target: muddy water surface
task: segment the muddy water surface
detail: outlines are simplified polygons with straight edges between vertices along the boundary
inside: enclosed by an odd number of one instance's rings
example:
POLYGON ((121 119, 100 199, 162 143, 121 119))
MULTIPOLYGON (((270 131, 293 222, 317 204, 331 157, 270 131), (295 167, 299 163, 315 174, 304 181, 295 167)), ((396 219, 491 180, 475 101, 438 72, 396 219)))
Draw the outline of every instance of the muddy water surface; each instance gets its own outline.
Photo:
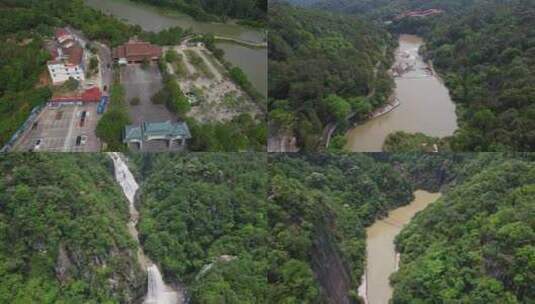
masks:
POLYGON ((369 304, 386 304, 391 297, 392 291, 389 282, 389 276, 396 271, 396 254, 394 244, 394 238, 401 230, 403 226, 407 224, 416 213, 422 210, 440 197, 440 193, 432 193, 425 191, 419 190, 414 193, 415 199, 408 205, 396 209, 390 212, 388 217, 377 221, 367 229, 367 255, 366 280, 367 285, 366 289, 367 299, 369 304))
POLYGON ((394 66, 395 71, 397 66, 402 72, 395 76, 395 94, 401 105, 389 113, 361 124, 347 132, 346 137, 348 141, 346 148, 351 151, 366 152, 372 152, 381 151, 384 141, 388 134, 398 131, 419 132, 432 136, 444 137, 453 134, 457 127, 455 106, 450 97, 447 89, 438 77, 433 74, 418 52, 423 43, 421 38, 411 35, 402 35, 399 40, 400 47, 396 52, 396 62, 394 66))

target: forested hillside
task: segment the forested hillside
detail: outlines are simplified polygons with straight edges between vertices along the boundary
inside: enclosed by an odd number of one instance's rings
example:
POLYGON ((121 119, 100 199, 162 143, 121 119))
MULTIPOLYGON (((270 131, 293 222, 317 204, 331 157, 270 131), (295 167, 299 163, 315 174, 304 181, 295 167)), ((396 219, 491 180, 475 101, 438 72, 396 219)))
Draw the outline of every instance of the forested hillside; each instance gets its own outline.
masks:
MULTIPOLYGON (((394 285, 393 303, 440 302, 486 303, 533 303, 535 296, 533 285, 535 278, 535 223, 533 214, 535 213, 535 165, 531 156, 531 161, 524 159, 504 159, 491 165, 484 166, 482 170, 474 170, 474 174, 448 191, 441 199, 419 214, 397 238, 396 243, 402 257, 400 270, 391 278, 394 285)), ((479 156, 483 158, 488 160, 489 156, 479 156)))
POLYGON ((535 3, 531 1, 512 1, 506 4, 490 4, 472 10, 461 17, 447 18, 436 24, 427 36, 428 42, 426 56, 431 59, 444 78, 451 95, 459 108, 461 127, 451 141, 452 149, 460 151, 498 151, 502 150, 531 151, 535 150, 535 3))
POLYGON ((110 160, 104 155, 7 154, 0 157, 0 245, 0 303, 120 303, 131 302, 142 296, 146 280, 136 260, 136 245, 128 233, 126 224, 128 215, 127 204, 121 191, 112 178, 110 160))
MULTIPOLYGON (((435 67, 443 78, 452 98, 457 105, 460 127, 453 137, 446 140, 444 148, 456 151, 533 151, 535 147, 535 82, 535 3, 531 1, 514 0, 504 3, 499 1, 477 2, 469 9, 448 12, 438 19, 412 19, 406 18, 392 24, 391 29, 396 32, 415 33, 424 36, 427 42, 423 52, 426 58, 433 61, 435 67)), ((421 135, 415 134, 410 135, 399 133, 388 138, 386 148, 390 151, 401 151, 409 149, 418 149, 421 135)), ((438 141, 438 139, 428 139, 427 141, 438 141)))
POLYGON ((271 183, 270 200, 275 205, 270 212, 270 225, 285 232, 275 234, 283 237, 280 241, 301 276, 299 285, 284 283, 300 291, 296 297, 314 302, 318 297, 331 303, 350 303, 357 300, 356 290, 364 269, 365 249, 365 228, 388 211, 411 201, 411 189, 425 189, 432 192, 443 191, 444 197, 421 214, 398 238, 397 245, 402 254, 401 271, 392 278, 395 284, 394 303, 440 302, 446 299, 452 302, 481 303, 532 303, 534 296, 530 283, 534 280, 533 251, 535 222, 533 221, 535 170, 534 156, 527 154, 373 154, 371 158, 362 154, 350 155, 319 155, 289 156, 273 155, 270 160, 271 183))
POLYGON ((188 14, 199 20, 210 21, 224 20, 230 17, 231 18, 246 20, 255 25, 259 25, 265 22, 267 10, 267 0, 202 0, 198 1, 190 0, 134 0, 132 1, 140 2, 162 7, 172 8, 188 14))
MULTIPOLYGON (((393 275, 394 303, 442 302, 491 303, 533 303, 535 224, 535 156, 529 153, 513 154, 484 153, 480 154, 279 154, 198 153, 194 154, 132 154, 130 166, 141 186, 136 202, 140 215, 138 228, 145 253, 160 266, 167 283, 184 283, 193 303, 359 303, 357 291, 365 267, 366 245, 365 228, 390 210, 411 202, 415 188, 443 192, 442 198, 419 214, 399 235, 395 243, 401 254, 401 270, 393 275)), ((0 159, 0 303, 137 303, 146 292, 146 278, 137 261, 137 245, 127 231, 128 205, 113 177, 112 161, 105 154, 7 154, 0 159)))
MULTIPOLYGON (((425 57, 433 62, 435 67, 443 78, 457 107, 460 126, 454 137, 444 142, 434 138, 426 138, 419 134, 410 135, 399 133, 389 137, 387 147, 389 151, 419 150, 422 141, 439 143, 445 149, 451 149, 455 151, 532 151, 535 147, 535 107, 535 77, 533 71, 535 67, 535 2, 522 0, 501 1, 465 0, 429 1, 407 0, 391 1, 343 0, 309 1, 312 7, 336 12, 340 14, 354 14, 361 18, 365 18, 380 27, 379 21, 394 21, 386 27, 393 33, 411 33, 420 35, 426 38, 425 57), (402 13, 412 10, 431 8, 443 10, 442 14, 434 17, 422 18, 396 18, 402 13)), ((296 0, 290 2, 300 4, 304 2, 296 0)))
POLYGON ((346 128, 350 117, 363 117, 375 108, 384 104, 392 89, 394 83, 386 73, 392 63, 392 52, 394 41, 387 32, 357 18, 294 7, 277 2, 270 5, 269 16, 269 85, 268 89, 269 105, 270 137, 285 134, 296 135, 299 146, 306 150, 318 150, 325 127, 330 123, 338 124, 341 130, 346 128))
POLYGON ((386 215, 387 211, 407 203, 412 199, 412 185, 389 165, 375 160, 364 154, 339 155, 282 155, 272 154, 270 160, 271 183, 269 193, 269 224, 276 241, 276 247, 280 252, 274 261, 268 277, 271 284, 278 286, 274 303, 290 303, 294 302, 307 303, 354 303, 358 300, 357 291, 363 273, 366 253, 366 240, 365 227, 373 223, 376 218, 386 215))
POLYGON ((193 303, 268 303, 271 295, 266 276, 274 250, 270 245, 270 234, 267 223, 266 187, 268 179, 265 154, 210 153, 184 154, 165 154, 138 156, 136 162, 142 183, 140 200, 138 201, 141 218, 139 225, 140 238, 146 253, 155 261, 160 263, 167 280, 185 282, 193 303))
MULTIPOLYGON (((319 0, 311 3, 315 8, 326 9, 347 14, 363 14, 375 18, 390 18, 406 11, 422 9, 430 9, 432 8, 444 10, 448 12, 453 12, 467 9, 468 8, 475 3, 484 1, 476 0, 429 0, 427 1, 417 0, 334 0, 319 0)), ((294 1, 301 1, 299 0, 291 0, 294 1)))

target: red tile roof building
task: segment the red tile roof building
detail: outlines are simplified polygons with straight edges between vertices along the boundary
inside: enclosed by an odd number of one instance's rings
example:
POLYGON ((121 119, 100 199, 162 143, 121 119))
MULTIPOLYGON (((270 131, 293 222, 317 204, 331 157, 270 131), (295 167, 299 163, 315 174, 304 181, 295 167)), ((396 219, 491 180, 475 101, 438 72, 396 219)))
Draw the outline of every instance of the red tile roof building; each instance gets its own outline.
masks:
POLYGON ((142 62, 145 58, 148 60, 158 60, 162 55, 162 49, 159 47, 151 44, 147 42, 137 41, 129 41, 129 42, 114 49, 113 50, 113 56, 114 60, 123 63, 142 62))
POLYGON ((76 94, 68 96, 53 96, 50 101, 51 102, 60 102, 64 103, 73 102, 99 102, 102 96, 102 94, 99 88, 97 87, 93 87, 86 90, 80 94, 76 94))
POLYGON ((50 52, 53 59, 47 63, 48 69, 54 85, 63 83, 70 78, 73 78, 79 81, 85 81, 84 64, 84 50, 69 32, 63 28, 57 28, 55 34, 56 42, 51 42, 50 52))
POLYGON ((81 96, 81 100, 84 102, 99 102, 101 98, 102 95, 100 90, 98 87, 94 87, 84 91, 81 96))

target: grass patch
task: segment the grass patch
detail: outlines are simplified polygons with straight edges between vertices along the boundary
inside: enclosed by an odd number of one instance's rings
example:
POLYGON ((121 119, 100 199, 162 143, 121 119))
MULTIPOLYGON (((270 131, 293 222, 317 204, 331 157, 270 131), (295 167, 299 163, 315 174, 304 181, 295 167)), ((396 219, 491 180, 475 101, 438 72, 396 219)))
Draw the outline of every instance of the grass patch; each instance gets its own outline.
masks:
POLYGON ((213 79, 215 77, 213 73, 211 72, 203 58, 193 50, 185 50, 185 53, 187 58, 192 65, 206 77, 209 79, 213 79))
POLYGON ((125 126, 131 123, 131 121, 127 109, 125 99, 125 91, 123 86, 119 83, 114 83, 110 89, 110 101, 108 110, 102 117, 98 123, 96 129, 96 134, 101 140, 107 144, 106 150, 111 151, 122 151, 126 150, 126 146, 122 142, 123 131, 125 126))

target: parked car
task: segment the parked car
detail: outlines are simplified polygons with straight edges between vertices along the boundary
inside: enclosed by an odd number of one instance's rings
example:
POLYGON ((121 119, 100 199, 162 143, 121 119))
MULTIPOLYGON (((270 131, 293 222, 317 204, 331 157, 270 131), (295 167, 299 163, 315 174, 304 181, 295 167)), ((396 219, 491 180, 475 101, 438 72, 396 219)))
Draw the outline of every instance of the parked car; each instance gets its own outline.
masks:
POLYGON ((85 135, 79 135, 78 137, 77 135, 76 142, 76 146, 78 146, 85 145, 87 141, 87 136, 85 135))
POLYGON ((34 145, 33 150, 36 151, 34 150, 39 150, 42 143, 42 139, 37 139, 34 145))

